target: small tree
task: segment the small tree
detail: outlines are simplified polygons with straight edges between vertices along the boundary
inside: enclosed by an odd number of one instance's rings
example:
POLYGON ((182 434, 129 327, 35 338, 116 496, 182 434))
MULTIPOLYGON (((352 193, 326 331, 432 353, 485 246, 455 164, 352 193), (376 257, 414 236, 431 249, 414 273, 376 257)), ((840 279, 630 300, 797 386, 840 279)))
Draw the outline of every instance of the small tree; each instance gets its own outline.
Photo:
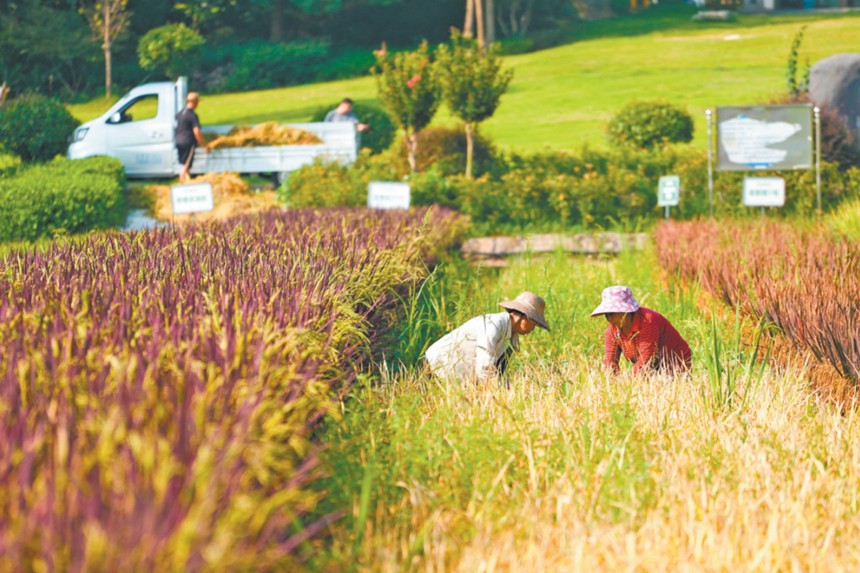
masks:
POLYGON ((139 62, 142 68, 152 71, 160 71, 170 78, 174 80, 184 73, 190 65, 191 60, 200 46, 204 45, 204 40, 200 34, 188 28, 183 24, 170 24, 155 28, 146 33, 139 41, 137 51, 139 62))
POLYGON ((807 92, 809 87, 809 80, 810 68, 808 58, 804 74, 800 81, 797 80, 798 64, 799 54, 806 26, 802 26, 793 38, 786 67, 786 84, 788 92, 790 96, 799 96, 807 92))
POLYGON ((114 40, 124 31, 128 23, 130 15, 127 8, 127 0, 96 0, 98 1, 85 3, 81 9, 95 35, 102 41, 102 48, 105 60, 105 86, 106 96, 110 98, 112 91, 112 48, 114 40))
POLYGON ((513 76, 513 70, 501 71, 501 59, 490 49, 481 49, 476 41, 461 36, 458 31, 453 31, 450 46, 443 45, 439 47, 437 54, 437 63, 443 98, 453 114, 464 121, 467 145, 466 164, 466 178, 472 178, 473 132, 477 129, 477 125, 493 115, 513 76))
POLYGON ((431 60, 426 40, 416 51, 393 54, 388 53, 384 45, 381 49, 375 52, 376 64, 373 70, 377 83, 378 99, 394 122, 402 131, 408 154, 408 159, 411 171, 416 171, 417 133, 431 122, 437 110, 439 101, 439 89, 434 67, 431 60))

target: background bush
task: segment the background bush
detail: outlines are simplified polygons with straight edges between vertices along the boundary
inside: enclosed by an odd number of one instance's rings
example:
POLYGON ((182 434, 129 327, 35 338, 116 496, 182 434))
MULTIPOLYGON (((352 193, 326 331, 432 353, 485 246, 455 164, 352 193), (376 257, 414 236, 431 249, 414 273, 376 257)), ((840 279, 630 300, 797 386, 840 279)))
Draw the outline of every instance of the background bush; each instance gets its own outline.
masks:
POLYGON ((313 81, 327 60, 330 44, 323 40, 283 43, 256 42, 247 44, 238 52, 233 71, 227 79, 223 86, 226 91, 242 91, 298 84, 313 81))
POLYGON ((16 240, 34 240, 61 231, 71 234, 85 232, 94 229, 105 229, 122 225, 126 214, 123 196, 124 178, 122 165, 116 158, 96 157, 79 160, 60 158, 45 164, 22 169, 14 175, 0 180, 0 242, 16 240))
MULTIPOLYGON (((584 148, 577 153, 551 152, 528 155, 488 154, 483 175, 471 181, 458 175, 459 152, 440 146, 424 145, 424 149, 435 149, 433 159, 423 164, 424 170, 408 175, 408 168, 395 143, 389 153, 373 156, 366 155, 351 166, 318 163, 295 172, 282 190, 282 197, 295 206, 365 205, 367 185, 371 180, 394 181, 407 179, 410 183, 413 205, 440 204, 470 215, 475 233, 515 232, 539 229, 634 229, 643 227, 663 214, 655 199, 660 175, 676 174, 682 180, 681 204, 672 210, 673 218, 690 218, 709 215, 710 210, 707 181, 707 156, 705 151, 686 146, 664 147, 647 150, 633 148, 602 150, 584 148)), ((815 206, 815 172, 799 171, 756 173, 760 176, 780 176, 786 180, 786 206, 769 211, 771 218, 813 213, 815 206)), ((744 172, 717 172, 714 177, 714 209, 717 216, 758 217, 761 211, 741 205, 744 172)), ((840 169, 836 163, 824 162, 822 166, 822 198, 825 211, 834 208, 846 200, 856 198, 860 184, 860 169, 840 169)), ((432 128, 438 133, 454 132, 453 128, 432 128)))
POLYGON ((0 143, 6 151, 16 154, 24 161, 45 161, 65 152, 69 137, 79 123, 60 102, 40 95, 28 94, 17 98, 0 107, 0 143))
MULTIPOLYGON (((379 153, 385 150, 391 145, 395 135, 396 129, 389 115, 378 106, 355 102, 352 110, 361 122, 369 125, 370 129, 362 133, 360 139, 362 149, 368 149, 374 153, 379 153)), ((322 122, 329 111, 337 107, 340 102, 334 102, 327 106, 317 109, 310 121, 315 122, 322 122)))
POLYGON ((632 146, 642 148, 650 148, 668 143, 682 143, 691 142, 693 135, 693 119, 687 111, 671 103, 659 101, 634 101, 623 108, 609 123, 607 132, 610 142, 617 146, 632 146))

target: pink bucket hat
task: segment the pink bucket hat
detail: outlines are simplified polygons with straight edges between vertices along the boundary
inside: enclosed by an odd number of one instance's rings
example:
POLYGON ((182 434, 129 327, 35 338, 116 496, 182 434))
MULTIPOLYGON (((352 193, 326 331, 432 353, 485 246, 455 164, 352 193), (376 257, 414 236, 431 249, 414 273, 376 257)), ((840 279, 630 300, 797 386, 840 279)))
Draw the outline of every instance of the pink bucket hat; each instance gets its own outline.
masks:
POLYGON ((605 288, 602 293, 602 299, 601 303, 591 314, 592 317, 609 313, 630 313, 635 312, 641 307, 633 296, 629 287, 619 285, 605 288))

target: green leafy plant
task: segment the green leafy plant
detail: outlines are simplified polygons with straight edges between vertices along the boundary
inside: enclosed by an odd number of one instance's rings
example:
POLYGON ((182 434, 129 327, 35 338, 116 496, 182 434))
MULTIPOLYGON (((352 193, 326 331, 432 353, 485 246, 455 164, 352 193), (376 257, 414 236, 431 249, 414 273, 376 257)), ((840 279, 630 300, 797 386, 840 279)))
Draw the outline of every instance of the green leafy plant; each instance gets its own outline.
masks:
POLYGON ((79 123, 59 101, 36 94, 28 94, 15 99, 0 107, 0 143, 7 151, 18 155, 24 162, 49 160, 65 151, 68 139, 79 123))
POLYGON ((693 136, 693 121, 689 113, 684 109, 664 101, 634 101, 623 108, 609 123, 607 130, 609 141, 614 145, 621 147, 630 146, 642 148, 651 148, 669 143, 690 142, 693 136))
POLYGON ((200 34, 182 24, 169 24, 152 29, 141 38, 138 44, 137 53, 141 67, 147 70, 160 72, 172 79, 176 79, 189 68, 199 49, 205 42, 200 34))
POLYGON ((93 229, 105 229, 115 227, 121 224, 126 214, 123 194, 124 176, 122 165, 116 158, 97 157, 79 160, 60 158, 46 164, 23 169, 14 176, 0 181, 0 242, 16 240, 34 240, 60 232, 72 234, 84 232, 93 229))
POLYGON ((375 52, 376 62, 373 72, 376 79, 379 100, 397 127, 402 130, 403 139, 408 151, 409 166, 412 171, 417 171, 416 155, 418 145, 417 134, 431 122, 438 108, 440 91, 435 70, 432 64, 428 46, 426 40, 414 52, 389 53, 385 46, 375 52))
POLYGON ((449 46, 441 44, 437 53, 437 65, 443 98, 453 114, 463 120, 466 137, 466 156, 465 177, 472 178, 473 134, 479 124, 492 116, 498 107, 501 97, 506 91, 513 76, 513 70, 501 71, 502 61, 491 49, 481 48, 475 40, 462 37, 456 29, 452 34, 449 46))

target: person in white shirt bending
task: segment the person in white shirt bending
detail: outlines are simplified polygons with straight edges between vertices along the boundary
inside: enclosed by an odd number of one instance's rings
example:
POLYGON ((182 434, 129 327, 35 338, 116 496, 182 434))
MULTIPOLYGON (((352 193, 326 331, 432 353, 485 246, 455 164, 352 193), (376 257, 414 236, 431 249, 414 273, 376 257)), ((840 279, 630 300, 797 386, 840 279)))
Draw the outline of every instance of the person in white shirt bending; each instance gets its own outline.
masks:
POLYGON ((498 303, 506 312, 483 315, 473 318, 432 344, 425 353, 425 359, 430 369, 436 376, 458 378, 462 380, 501 378, 507 367, 510 355, 518 346, 518 336, 529 334, 538 326, 549 332, 550 328, 544 316, 545 308, 544 299, 527 291, 521 293, 514 300, 498 303))

